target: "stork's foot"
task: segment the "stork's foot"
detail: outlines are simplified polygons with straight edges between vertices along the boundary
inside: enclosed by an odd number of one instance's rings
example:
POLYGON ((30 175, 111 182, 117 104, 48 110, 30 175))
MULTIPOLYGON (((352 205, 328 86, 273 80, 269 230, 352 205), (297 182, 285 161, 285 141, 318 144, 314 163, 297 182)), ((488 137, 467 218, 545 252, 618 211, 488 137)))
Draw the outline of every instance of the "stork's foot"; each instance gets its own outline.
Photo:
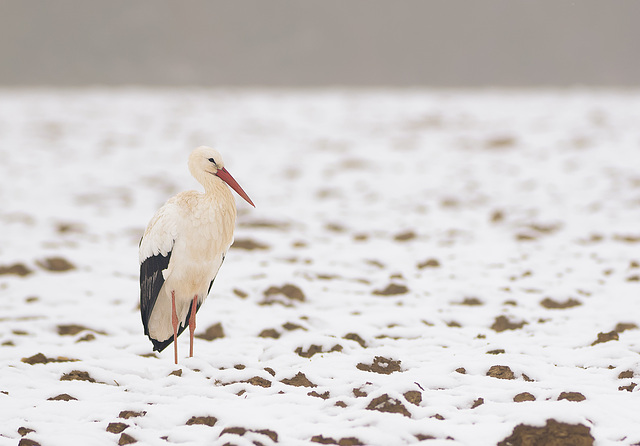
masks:
POLYGON ((175 364, 178 364, 178 355, 177 342, 178 320, 175 302, 175 291, 172 291, 172 323, 174 336, 173 341, 174 339, 174 352, 175 364))
POLYGON ((189 322, 190 336, 190 357, 193 357, 193 352, 194 336, 196 325, 197 298, 199 296, 195 295, 192 302, 189 322))

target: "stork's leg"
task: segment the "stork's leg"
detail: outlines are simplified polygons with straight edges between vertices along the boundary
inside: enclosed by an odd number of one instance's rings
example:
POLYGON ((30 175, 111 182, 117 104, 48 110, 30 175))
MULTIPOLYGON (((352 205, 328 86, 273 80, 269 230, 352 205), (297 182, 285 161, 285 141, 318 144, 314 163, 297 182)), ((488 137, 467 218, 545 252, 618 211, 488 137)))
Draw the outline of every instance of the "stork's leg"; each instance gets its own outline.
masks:
POLYGON ((189 322, 190 336, 190 357, 193 357, 193 352, 194 334, 196 326, 196 321, 197 299, 198 295, 195 295, 192 302, 190 318, 189 322))
POLYGON ((174 348, 175 364, 178 364, 178 360, 177 339, 178 320, 175 302, 175 291, 172 291, 172 323, 174 335, 174 348))

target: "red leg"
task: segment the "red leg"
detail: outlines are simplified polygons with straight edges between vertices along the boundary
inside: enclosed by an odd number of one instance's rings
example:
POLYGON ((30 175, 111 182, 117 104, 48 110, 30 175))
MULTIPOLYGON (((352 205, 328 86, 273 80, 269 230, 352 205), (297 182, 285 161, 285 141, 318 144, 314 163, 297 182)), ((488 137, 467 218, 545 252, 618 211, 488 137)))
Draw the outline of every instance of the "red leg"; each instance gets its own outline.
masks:
POLYGON ((192 302, 190 318, 189 322, 190 336, 190 357, 193 357, 193 352, 194 334, 196 326, 196 321, 197 299, 198 295, 195 295, 192 302))
POLYGON ((178 320, 175 302, 175 291, 172 291, 172 323, 174 335, 174 348, 175 364, 178 364, 178 360, 177 339, 178 320))

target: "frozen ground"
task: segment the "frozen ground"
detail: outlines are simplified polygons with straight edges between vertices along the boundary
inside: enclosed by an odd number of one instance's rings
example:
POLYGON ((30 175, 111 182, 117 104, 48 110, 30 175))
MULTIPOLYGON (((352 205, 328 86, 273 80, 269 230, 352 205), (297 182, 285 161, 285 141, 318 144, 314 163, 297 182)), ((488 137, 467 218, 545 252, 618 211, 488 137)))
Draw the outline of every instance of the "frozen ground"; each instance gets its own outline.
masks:
POLYGON ((123 90, 11 91, 0 92, 0 445, 35 442, 45 446, 77 444, 272 444, 459 445, 498 444, 520 423, 543 427, 548 419, 587 427, 598 445, 639 443, 640 306, 640 92, 273 91, 123 90), (171 194, 196 186, 186 169, 188 151, 202 143, 220 148, 229 169, 258 206, 254 210, 240 200, 236 241, 199 316, 197 332, 214 340, 196 339, 195 358, 188 358, 188 337, 179 338, 180 366, 174 365, 171 348, 156 356, 143 332, 138 309, 137 241, 152 214, 171 194))

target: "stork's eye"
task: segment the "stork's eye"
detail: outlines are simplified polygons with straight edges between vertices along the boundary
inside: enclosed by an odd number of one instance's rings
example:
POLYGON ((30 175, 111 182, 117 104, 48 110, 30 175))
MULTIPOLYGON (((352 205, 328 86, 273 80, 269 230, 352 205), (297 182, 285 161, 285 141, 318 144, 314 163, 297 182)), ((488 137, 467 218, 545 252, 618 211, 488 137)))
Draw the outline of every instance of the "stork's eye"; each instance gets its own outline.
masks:
POLYGON ((214 159, 213 158, 209 158, 208 161, 209 161, 215 165, 216 165, 216 163, 214 159))

